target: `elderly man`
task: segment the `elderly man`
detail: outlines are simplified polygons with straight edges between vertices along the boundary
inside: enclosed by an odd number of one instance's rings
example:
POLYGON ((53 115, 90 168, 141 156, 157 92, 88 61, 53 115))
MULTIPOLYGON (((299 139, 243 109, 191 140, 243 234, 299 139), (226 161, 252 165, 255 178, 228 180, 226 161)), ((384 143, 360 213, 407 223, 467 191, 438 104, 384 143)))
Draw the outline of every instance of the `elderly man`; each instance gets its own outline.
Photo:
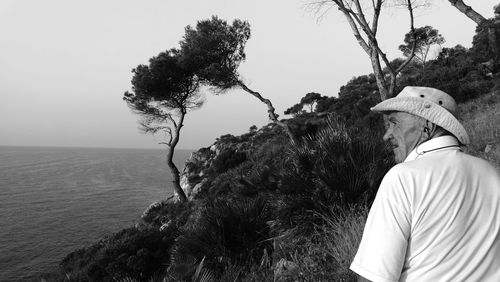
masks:
POLYGON ((456 103, 451 96, 440 90, 424 87, 407 87, 395 97, 380 103, 371 109, 383 113, 387 131, 383 139, 391 143, 397 163, 384 177, 369 214, 358 251, 350 268, 360 276, 359 281, 500 281, 500 176, 497 170, 485 161, 465 154, 461 147, 469 143, 469 138, 464 128, 456 118, 456 103))

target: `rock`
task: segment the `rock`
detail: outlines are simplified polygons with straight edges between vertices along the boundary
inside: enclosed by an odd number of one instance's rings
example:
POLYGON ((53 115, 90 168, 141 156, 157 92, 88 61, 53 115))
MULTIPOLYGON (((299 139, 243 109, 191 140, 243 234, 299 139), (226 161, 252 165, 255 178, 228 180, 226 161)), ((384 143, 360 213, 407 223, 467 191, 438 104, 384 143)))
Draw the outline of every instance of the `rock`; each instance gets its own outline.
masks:
POLYGON ((485 153, 489 153, 492 149, 493 146, 491 144, 487 144, 484 150, 485 153))
POLYGON ((190 173, 187 171, 185 169, 181 175, 180 182, 180 186, 188 198, 192 191, 192 186, 189 184, 188 177, 190 173))
POLYGON ((205 178, 199 183, 194 186, 189 197, 191 199, 192 199, 201 191, 203 187, 208 181, 209 180, 205 178))
POLYGON ((141 217, 141 219, 144 219, 151 216, 152 212, 157 209, 161 207, 164 204, 161 202, 153 202, 153 203, 149 205, 143 213, 141 217))
POLYGON ((299 266, 295 263, 291 261, 286 260, 282 258, 280 261, 278 261, 275 267, 274 272, 274 282, 284 282, 299 281, 299 277, 300 273, 299 266))
POLYGON ((172 223, 172 220, 168 220, 168 221, 160 226, 159 230, 162 231, 169 227, 172 223))

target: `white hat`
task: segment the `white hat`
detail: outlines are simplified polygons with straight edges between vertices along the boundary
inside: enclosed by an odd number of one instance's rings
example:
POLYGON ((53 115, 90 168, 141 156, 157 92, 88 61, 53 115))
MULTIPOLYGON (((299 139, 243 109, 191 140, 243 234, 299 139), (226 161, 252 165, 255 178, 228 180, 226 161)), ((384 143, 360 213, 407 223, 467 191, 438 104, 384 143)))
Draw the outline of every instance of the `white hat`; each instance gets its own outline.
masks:
POLYGON ((456 118, 457 105, 454 99, 446 93, 437 89, 426 87, 407 86, 395 97, 385 100, 371 108, 372 111, 380 112, 391 111, 397 111, 406 112, 426 119, 451 133, 464 145, 469 144, 469 137, 464 127, 456 118))

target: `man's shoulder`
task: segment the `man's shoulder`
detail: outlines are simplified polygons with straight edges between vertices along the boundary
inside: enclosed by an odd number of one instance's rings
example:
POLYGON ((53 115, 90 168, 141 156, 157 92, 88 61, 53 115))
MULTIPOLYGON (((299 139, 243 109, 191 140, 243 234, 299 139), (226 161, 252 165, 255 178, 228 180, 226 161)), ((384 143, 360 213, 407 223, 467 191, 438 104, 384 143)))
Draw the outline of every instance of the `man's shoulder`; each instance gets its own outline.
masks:
POLYGON ((397 164, 394 166, 387 172, 386 176, 389 177, 399 177, 407 175, 412 175, 412 174, 431 169, 429 166, 423 165, 422 161, 416 160, 415 161, 405 162, 397 164))
POLYGON ((395 177, 413 177, 421 174, 430 175, 428 174, 439 173, 450 169, 457 170, 473 171, 498 174, 498 169, 497 169, 487 161, 483 159, 458 150, 439 152, 424 156, 415 160, 399 163, 390 169, 386 176, 394 178, 395 177))

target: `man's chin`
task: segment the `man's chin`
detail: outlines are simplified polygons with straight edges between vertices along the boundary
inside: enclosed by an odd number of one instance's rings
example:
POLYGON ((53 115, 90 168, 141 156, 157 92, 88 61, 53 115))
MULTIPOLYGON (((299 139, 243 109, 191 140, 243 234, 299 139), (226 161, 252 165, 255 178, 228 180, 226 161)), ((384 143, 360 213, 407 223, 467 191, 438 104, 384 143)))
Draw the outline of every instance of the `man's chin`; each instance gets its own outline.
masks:
POLYGON ((401 163, 405 160, 405 156, 404 158, 402 153, 397 150, 394 150, 394 158, 396 163, 401 163))

